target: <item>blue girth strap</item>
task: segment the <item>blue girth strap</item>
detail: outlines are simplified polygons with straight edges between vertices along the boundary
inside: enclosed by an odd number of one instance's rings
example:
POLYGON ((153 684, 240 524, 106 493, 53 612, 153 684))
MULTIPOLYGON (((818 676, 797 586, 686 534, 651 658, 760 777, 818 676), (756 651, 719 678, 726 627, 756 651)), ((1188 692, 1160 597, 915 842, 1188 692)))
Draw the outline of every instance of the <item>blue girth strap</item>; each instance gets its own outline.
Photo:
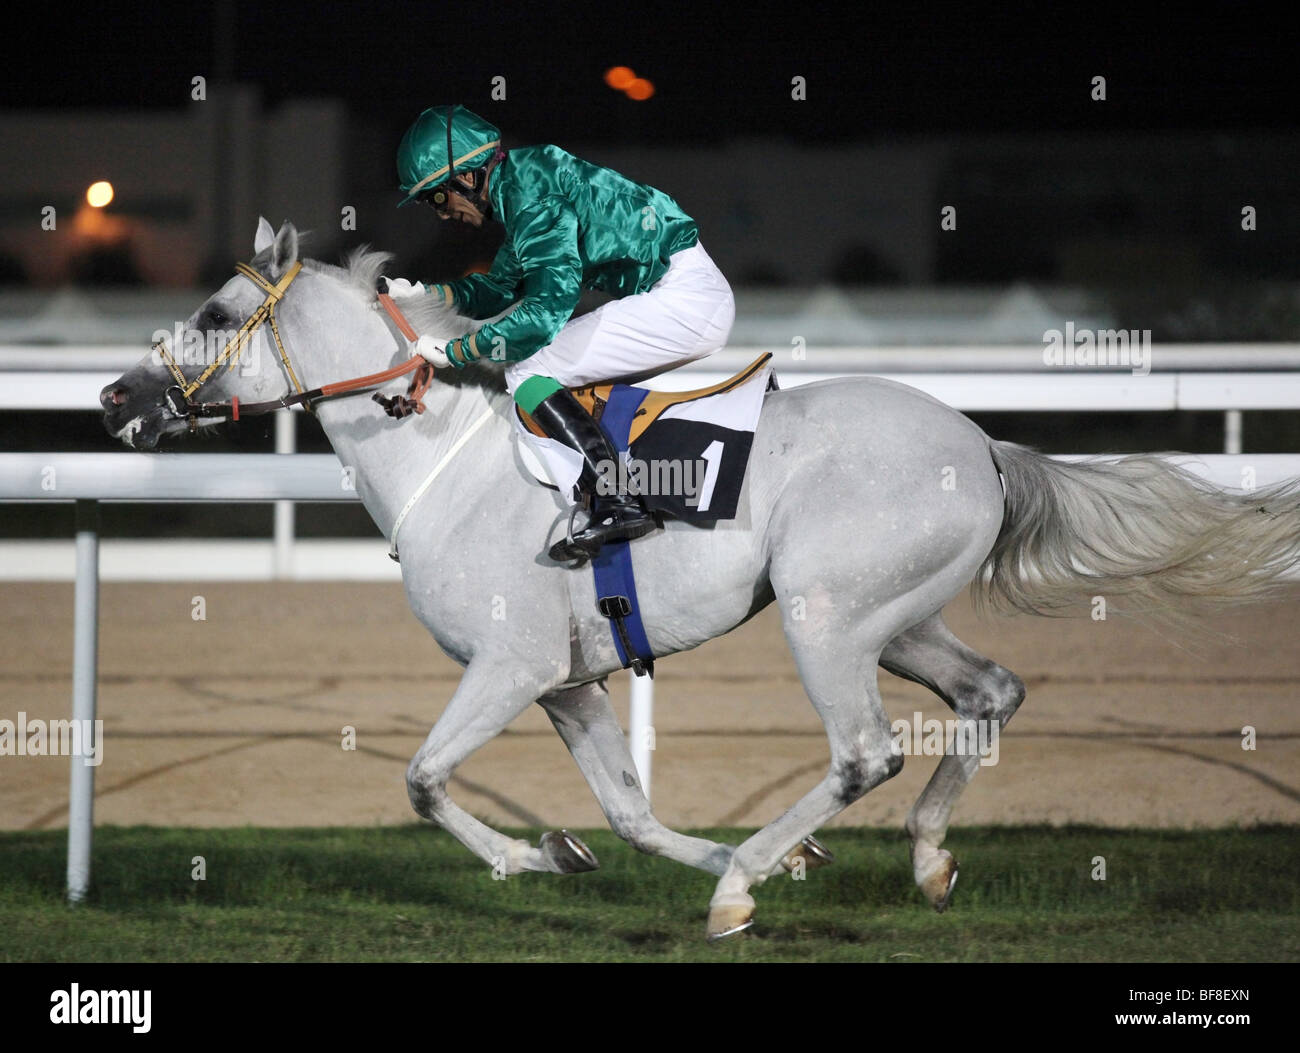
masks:
MULTIPOLYGON (((624 668, 632 668, 636 675, 653 675, 653 657, 641 618, 629 543, 622 541, 604 545, 592 562, 598 611, 609 619, 616 649, 624 668)), ((627 450, 630 425, 648 391, 624 385, 614 385, 599 421, 617 451, 621 454, 627 450)))

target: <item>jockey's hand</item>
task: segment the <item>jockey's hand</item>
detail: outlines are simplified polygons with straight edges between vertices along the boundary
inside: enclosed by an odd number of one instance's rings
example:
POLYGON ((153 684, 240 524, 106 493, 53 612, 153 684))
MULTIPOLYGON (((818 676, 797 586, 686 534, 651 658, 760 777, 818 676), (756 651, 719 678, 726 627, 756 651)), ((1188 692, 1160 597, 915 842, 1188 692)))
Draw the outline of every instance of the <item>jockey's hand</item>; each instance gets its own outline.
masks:
POLYGON ((465 336, 454 340, 446 345, 445 353, 448 361, 456 368, 463 368, 480 357, 474 349, 470 336, 465 336))
POLYGON ((420 355, 436 368, 445 368, 449 363, 449 358, 432 336, 425 334, 419 337, 417 341, 411 343, 412 357, 420 355))
POLYGON ((388 278, 381 276, 377 283, 377 292, 385 293, 394 299, 407 298, 421 296, 428 294, 428 289, 423 283, 417 282, 413 283, 403 278, 388 278))

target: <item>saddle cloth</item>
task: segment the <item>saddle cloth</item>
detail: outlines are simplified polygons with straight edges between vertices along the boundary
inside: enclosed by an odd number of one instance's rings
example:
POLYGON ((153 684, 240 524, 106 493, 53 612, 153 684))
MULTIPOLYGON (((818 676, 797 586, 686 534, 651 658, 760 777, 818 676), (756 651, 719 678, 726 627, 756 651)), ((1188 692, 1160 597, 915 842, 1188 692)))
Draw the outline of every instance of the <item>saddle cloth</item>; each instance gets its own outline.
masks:
MULTIPOLYGON (((658 391, 622 384, 601 384, 569 389, 601 426, 617 450, 626 450, 620 465, 611 465, 597 488, 617 486, 642 498, 648 509, 698 524, 734 518, 765 393, 776 386, 770 353, 765 353, 730 379, 706 388, 680 392, 658 391)), ((555 487, 570 500, 582 465, 580 454, 549 438, 523 410, 516 406, 516 422, 529 439, 519 443, 520 456, 538 481, 555 487), (540 465, 528 455, 533 449, 540 455, 540 465)))

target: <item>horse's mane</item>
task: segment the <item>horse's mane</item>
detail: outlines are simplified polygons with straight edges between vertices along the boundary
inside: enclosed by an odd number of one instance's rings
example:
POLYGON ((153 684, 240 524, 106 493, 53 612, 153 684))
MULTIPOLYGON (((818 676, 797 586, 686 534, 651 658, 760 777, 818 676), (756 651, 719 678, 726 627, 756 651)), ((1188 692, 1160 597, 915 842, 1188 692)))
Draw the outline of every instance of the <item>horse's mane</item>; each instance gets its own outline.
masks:
MULTIPOLYGON (((303 259, 304 269, 332 277, 357 294, 367 306, 374 301, 377 280, 395 255, 363 245, 346 253, 342 267, 311 259, 303 259)), ((440 341, 448 341, 478 329, 484 322, 460 315, 431 295, 402 301, 402 311, 417 333, 431 335, 440 341)), ((439 369, 435 371, 435 380, 452 386, 474 386, 503 395, 506 391, 503 364, 488 362, 478 362, 462 369, 439 369)), ((251 264, 256 268, 269 262, 270 249, 266 249, 266 260, 255 257, 251 264)))

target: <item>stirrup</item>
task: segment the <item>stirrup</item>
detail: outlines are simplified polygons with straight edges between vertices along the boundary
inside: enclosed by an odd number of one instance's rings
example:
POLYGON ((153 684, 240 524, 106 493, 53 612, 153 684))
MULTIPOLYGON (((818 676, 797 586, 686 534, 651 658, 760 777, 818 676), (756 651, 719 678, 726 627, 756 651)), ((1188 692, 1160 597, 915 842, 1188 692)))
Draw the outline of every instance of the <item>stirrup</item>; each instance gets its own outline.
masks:
POLYGON ((567 521, 565 538, 552 546, 550 553, 552 558, 557 558, 557 552, 566 553, 564 559, 574 559, 586 556, 586 553, 574 539, 574 529, 576 518, 582 506, 576 503, 572 508, 567 521))
MULTIPOLYGON (((574 506, 569 516, 565 538, 551 546, 548 555, 559 563, 577 559, 589 560, 595 557, 605 542, 596 542, 591 539, 581 539, 574 536, 574 523, 580 506, 574 506)), ((622 538, 611 539, 630 541, 652 532, 657 525, 652 515, 645 511, 644 518, 635 531, 622 538)), ((597 523, 598 517, 596 506, 593 501, 590 518, 582 533, 592 531, 597 523)))

